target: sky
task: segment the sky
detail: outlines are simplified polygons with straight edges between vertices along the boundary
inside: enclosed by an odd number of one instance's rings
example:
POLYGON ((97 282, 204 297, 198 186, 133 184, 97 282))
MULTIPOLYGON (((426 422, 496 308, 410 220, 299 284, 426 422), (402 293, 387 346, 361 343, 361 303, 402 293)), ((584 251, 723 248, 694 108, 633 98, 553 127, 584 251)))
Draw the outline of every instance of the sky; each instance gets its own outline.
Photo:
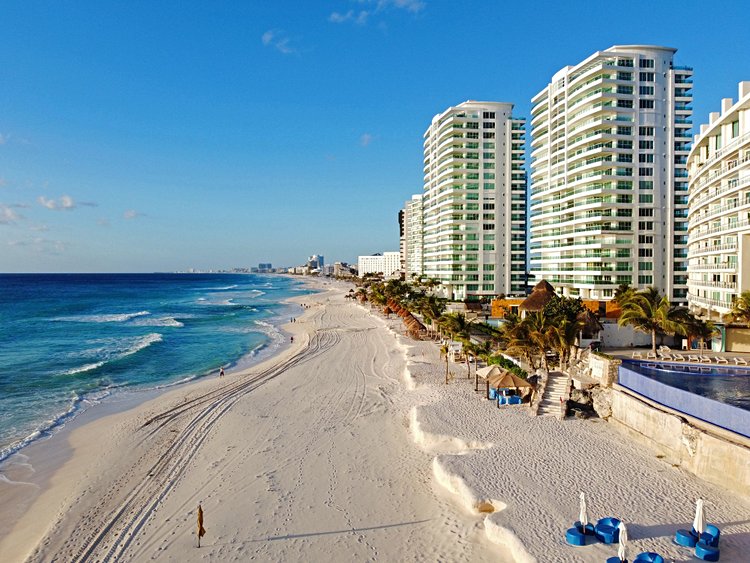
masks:
POLYGON ((310 254, 323 254, 327 261, 355 262, 358 255, 398 249, 398 212, 412 195, 422 191, 422 136, 434 115, 468 99, 515 103, 514 115, 528 117, 531 97, 545 87, 555 72, 615 44, 654 44, 678 48, 674 64, 694 67, 694 132, 725 97, 737 98, 737 82, 750 79, 750 3, 693 1, 575 2, 526 2, 409 0, 87 1, 2 1, 0 11, 0 272, 139 272, 250 267, 268 261, 276 266, 302 264, 310 254))

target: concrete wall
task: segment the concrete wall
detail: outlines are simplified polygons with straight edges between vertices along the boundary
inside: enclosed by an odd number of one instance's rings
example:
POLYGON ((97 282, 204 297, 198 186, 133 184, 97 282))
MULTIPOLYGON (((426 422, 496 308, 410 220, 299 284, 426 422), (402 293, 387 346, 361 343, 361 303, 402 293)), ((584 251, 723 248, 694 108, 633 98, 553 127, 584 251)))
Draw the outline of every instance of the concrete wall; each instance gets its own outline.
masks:
POLYGON ((668 463, 679 465, 684 469, 709 482, 734 490, 746 496, 750 496, 750 440, 734 435, 723 437, 721 431, 716 434, 705 429, 694 426, 681 417, 673 413, 667 412, 616 387, 612 392, 612 415, 609 420, 624 428, 637 441, 654 449, 665 457, 668 463))
POLYGON ((632 346, 651 346, 651 339, 650 335, 635 331, 629 326, 619 327, 616 321, 603 320, 603 329, 602 342, 605 347, 614 348, 626 348, 632 346))
POLYGON ((750 329, 746 328, 737 328, 731 327, 726 330, 726 350, 729 352, 750 352, 750 329))
POLYGON ((622 362, 621 360, 609 358, 592 353, 589 357, 590 376, 595 379, 601 382, 601 385, 609 387, 613 383, 617 381, 618 373, 618 369, 622 362))

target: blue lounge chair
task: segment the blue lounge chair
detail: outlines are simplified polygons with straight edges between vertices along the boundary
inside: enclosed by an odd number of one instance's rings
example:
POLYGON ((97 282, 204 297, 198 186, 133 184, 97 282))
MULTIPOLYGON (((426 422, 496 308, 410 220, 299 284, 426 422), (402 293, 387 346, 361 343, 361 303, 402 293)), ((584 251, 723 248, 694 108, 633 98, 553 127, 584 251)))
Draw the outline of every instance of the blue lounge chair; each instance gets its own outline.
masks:
POLYGON ((490 388, 489 391, 489 400, 496 400, 498 395, 498 390, 495 388, 490 388))
POLYGON ((577 546, 581 546, 585 545, 585 537, 583 533, 574 527, 567 530, 566 533, 566 542, 570 545, 577 546))
POLYGON ((699 538, 695 532, 682 529, 680 529, 676 532, 674 540, 676 544, 682 546, 687 547, 694 548, 699 538))
POLYGON ((656 553, 652 552, 641 552, 633 561, 633 563, 664 563, 664 558, 660 555, 656 553))
POLYGON ((611 517, 607 517, 599 520, 595 526, 595 535, 600 541, 606 544, 618 543, 619 539, 619 529, 618 527, 620 523, 619 519, 611 517))
POLYGON ((508 404, 514 405, 523 403, 522 402, 522 400, 520 396, 515 395, 513 396, 508 397, 508 404))
POLYGON ((574 523, 575 528, 584 534, 593 536, 595 534, 594 527, 593 523, 588 523, 584 528, 579 520, 574 523))
POLYGON ((718 561, 720 556, 720 550, 716 547, 710 545, 704 541, 700 539, 697 543, 695 547, 695 556, 700 559, 706 561, 718 561))

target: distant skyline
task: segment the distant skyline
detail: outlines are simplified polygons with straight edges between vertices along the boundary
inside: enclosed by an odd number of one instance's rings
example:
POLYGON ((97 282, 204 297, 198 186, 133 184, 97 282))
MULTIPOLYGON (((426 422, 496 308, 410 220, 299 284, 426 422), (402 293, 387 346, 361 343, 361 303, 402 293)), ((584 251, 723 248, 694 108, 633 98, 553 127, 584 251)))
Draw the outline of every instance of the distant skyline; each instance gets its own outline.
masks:
POLYGON ((675 64, 694 67, 694 134, 725 97, 737 98, 737 82, 750 79, 750 5, 744 2, 630 2, 606 8, 595 2, 494 3, 471 0, 459 3, 430 0, 348 0, 305 2, 3 2, 4 39, 0 48, 0 272, 128 272, 253 267, 264 261, 282 265, 302 264, 310 254, 322 253, 328 261, 355 262, 358 255, 398 249, 397 213, 406 200, 422 190, 422 136, 434 115, 469 99, 514 103, 514 116, 529 118, 530 102, 558 70, 616 44, 653 44, 677 48, 675 64))

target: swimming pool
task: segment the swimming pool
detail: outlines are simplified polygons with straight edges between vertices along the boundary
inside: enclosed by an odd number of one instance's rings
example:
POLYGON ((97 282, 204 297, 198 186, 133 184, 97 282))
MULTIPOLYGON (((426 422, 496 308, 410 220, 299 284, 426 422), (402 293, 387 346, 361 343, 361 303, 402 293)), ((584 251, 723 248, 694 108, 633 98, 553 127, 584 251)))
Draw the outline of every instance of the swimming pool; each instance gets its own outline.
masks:
POLYGON ((683 364, 660 362, 623 360, 623 366, 651 379, 672 387, 703 397, 745 410, 750 412, 750 368, 721 365, 693 364, 683 364))
POLYGON ((619 367, 618 383, 622 387, 662 405, 713 425, 750 438, 750 369, 746 368, 711 365, 690 365, 661 362, 625 360, 619 367))

